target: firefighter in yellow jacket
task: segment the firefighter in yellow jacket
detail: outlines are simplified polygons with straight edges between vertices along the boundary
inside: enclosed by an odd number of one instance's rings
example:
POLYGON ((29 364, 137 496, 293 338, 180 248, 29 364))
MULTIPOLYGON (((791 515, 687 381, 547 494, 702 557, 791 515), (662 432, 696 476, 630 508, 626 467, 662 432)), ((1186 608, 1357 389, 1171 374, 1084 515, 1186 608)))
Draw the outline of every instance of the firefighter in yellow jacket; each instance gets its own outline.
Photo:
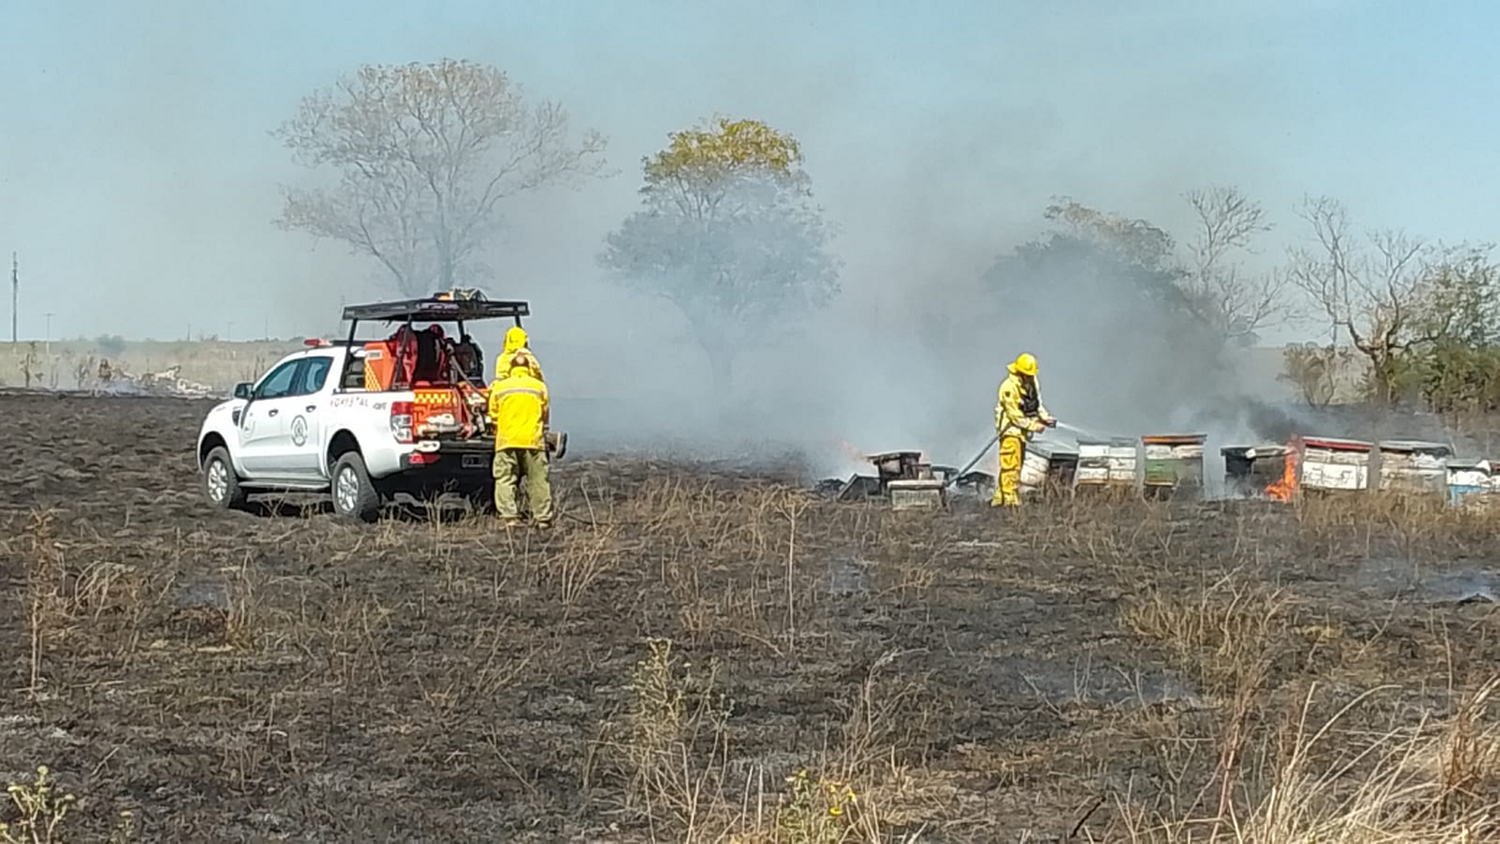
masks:
POLYGON ((530 516, 538 528, 551 527, 553 515, 544 432, 550 416, 550 403, 546 385, 531 373, 531 364, 526 355, 514 353, 497 359, 497 373, 507 373, 491 384, 489 396, 489 413, 496 436, 496 449, 493 466, 495 507, 499 516, 507 527, 517 526, 521 521, 517 498, 521 476, 526 478, 530 516))
POLYGON ((999 446, 999 461, 998 484, 992 500, 992 506, 1020 506, 1019 484, 1026 443, 1037 433, 1057 423, 1041 403, 1037 379, 1037 361, 1030 353, 1022 353, 1009 367, 1009 374, 999 387, 995 417, 999 446))

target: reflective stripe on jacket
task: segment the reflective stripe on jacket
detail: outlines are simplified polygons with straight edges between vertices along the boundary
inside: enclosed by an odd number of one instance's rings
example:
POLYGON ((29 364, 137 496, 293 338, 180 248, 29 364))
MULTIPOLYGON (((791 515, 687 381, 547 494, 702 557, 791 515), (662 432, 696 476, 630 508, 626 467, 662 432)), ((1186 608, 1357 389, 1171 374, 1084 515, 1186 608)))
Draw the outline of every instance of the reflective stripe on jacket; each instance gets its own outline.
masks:
POLYGON ((489 415, 496 431, 496 448, 544 449, 544 430, 549 414, 549 399, 546 386, 538 379, 522 371, 518 371, 491 384, 489 398, 489 415))

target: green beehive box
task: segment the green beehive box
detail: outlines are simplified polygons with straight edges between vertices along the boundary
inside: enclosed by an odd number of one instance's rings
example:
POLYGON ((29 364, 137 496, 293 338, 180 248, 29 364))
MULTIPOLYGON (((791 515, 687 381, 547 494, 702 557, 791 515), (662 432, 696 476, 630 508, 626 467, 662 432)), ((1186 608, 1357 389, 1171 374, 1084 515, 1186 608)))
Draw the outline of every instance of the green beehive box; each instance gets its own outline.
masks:
POLYGON ((1143 481, 1145 486, 1167 490, 1200 490, 1204 482, 1203 457, 1207 436, 1202 434, 1148 435, 1141 438, 1144 450, 1144 464, 1143 481))

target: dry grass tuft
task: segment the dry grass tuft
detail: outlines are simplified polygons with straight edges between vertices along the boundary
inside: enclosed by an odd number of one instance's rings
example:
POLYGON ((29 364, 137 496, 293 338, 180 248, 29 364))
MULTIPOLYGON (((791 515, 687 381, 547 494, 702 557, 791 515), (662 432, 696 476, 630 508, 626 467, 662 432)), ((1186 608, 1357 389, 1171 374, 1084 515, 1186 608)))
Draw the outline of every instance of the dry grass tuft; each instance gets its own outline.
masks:
POLYGON ((38 766, 33 783, 9 783, 7 790, 11 805, 12 821, 6 822, 0 821, 0 844, 60 844, 64 839, 62 824, 77 803, 76 797, 71 793, 56 794, 48 766, 38 766))
POLYGON ((1127 628, 1168 648, 1181 669, 1192 671, 1205 683, 1224 693, 1247 685, 1247 681, 1264 674, 1271 649, 1293 623, 1287 616, 1288 603, 1282 592, 1257 584, 1243 584, 1233 577, 1226 577, 1190 597, 1181 597, 1154 586, 1125 602, 1121 619, 1127 628))
POLYGON ((44 652, 50 642, 61 637, 72 618, 65 594, 66 564, 56 536, 54 511, 33 512, 27 529, 31 540, 27 571, 27 615, 30 637, 29 679, 28 690, 33 699, 38 695, 44 682, 43 671, 44 652))

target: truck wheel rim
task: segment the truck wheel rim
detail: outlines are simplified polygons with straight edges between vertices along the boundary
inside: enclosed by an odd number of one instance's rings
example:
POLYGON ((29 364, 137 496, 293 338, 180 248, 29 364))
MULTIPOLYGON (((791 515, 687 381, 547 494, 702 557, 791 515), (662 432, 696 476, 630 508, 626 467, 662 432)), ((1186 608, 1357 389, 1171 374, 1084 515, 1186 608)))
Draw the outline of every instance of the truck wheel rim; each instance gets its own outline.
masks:
POLYGON ((223 463, 217 459, 210 462, 208 469, 207 482, 209 495, 216 502, 223 502, 227 493, 228 481, 227 470, 223 463))
POLYGON ((352 469, 347 467, 339 473, 337 484, 337 496, 340 509, 346 513, 354 511, 358 497, 359 489, 359 483, 352 469))

